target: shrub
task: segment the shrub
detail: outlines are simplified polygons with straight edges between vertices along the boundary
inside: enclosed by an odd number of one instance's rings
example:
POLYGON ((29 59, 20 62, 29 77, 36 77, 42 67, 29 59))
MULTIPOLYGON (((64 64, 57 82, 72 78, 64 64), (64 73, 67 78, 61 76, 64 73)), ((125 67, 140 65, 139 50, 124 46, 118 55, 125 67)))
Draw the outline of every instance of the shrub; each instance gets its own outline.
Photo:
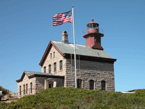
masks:
POLYGON ((0 91, 2 91, 2 94, 5 95, 9 93, 9 90, 5 89, 1 86, 0 87, 0 91))
POLYGON ((95 90, 77 89, 73 88, 55 87, 57 88, 53 88, 45 90, 35 95, 27 96, 26 96, 20 99, 16 102, 8 103, 9 104, 1 103, 0 104, 0 109, 25 109, 23 108, 32 109, 78 109, 76 108, 83 109, 110 109, 132 109, 137 107, 138 108, 144 108, 145 106, 145 97, 143 97, 143 96, 145 92, 144 91, 140 91, 135 94, 123 94, 119 92, 108 92, 101 90, 95 90))
POLYGON ((7 97, 10 98, 12 97, 12 94, 7 94, 7 97))

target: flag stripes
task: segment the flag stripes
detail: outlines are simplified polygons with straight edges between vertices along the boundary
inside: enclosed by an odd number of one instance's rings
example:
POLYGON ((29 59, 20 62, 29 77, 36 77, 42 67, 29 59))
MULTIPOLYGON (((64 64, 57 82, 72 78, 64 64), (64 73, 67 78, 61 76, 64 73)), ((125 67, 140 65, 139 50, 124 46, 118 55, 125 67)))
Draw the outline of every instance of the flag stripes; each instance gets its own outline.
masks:
POLYGON ((53 17, 53 26, 58 26, 63 24, 67 22, 73 23, 72 22, 72 12, 71 11, 67 11, 69 12, 59 13, 54 16, 53 17))

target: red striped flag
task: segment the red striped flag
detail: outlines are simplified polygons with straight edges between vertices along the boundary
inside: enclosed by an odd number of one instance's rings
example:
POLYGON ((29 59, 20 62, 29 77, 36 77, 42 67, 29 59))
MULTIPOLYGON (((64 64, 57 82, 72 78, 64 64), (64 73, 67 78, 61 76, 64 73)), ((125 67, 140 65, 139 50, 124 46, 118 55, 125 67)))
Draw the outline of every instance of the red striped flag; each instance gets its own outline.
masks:
POLYGON ((62 13, 59 13, 54 16, 53 17, 53 26, 58 26, 63 24, 67 22, 73 23, 72 22, 72 12, 70 9, 70 11, 62 13))

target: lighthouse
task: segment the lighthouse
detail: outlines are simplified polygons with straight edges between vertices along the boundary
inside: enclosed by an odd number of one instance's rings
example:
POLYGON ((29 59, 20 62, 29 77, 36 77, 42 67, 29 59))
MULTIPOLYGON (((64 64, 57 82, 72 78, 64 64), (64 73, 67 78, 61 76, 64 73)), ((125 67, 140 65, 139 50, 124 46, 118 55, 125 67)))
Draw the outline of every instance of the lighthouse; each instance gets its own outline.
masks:
POLYGON ((93 49, 103 50, 103 47, 101 45, 101 37, 105 36, 104 35, 104 34, 99 32, 99 24, 93 21, 95 20, 93 18, 91 22, 87 24, 87 32, 84 36, 83 34, 83 37, 86 38, 86 45, 93 49))

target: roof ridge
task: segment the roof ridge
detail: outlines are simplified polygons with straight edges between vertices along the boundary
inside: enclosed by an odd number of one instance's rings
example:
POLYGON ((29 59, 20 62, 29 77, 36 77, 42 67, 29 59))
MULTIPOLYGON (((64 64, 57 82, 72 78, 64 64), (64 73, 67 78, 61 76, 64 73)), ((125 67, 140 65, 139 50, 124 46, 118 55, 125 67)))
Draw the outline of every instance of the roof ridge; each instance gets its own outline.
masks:
MULTIPOLYGON (((87 56, 96 57, 103 58, 114 59, 112 57, 103 50, 96 49, 92 49, 88 46, 86 45, 76 44, 76 55, 80 54, 79 55, 87 56)), ((73 54, 74 52, 74 45, 72 43, 66 44, 62 42, 58 41, 52 41, 53 44, 64 54, 73 54)))
POLYGON ((34 73, 44 73, 42 72, 31 71, 24 71, 26 74, 27 72, 34 73))
MULTIPOLYGON (((60 42, 64 44, 73 44, 75 43, 64 43, 60 41, 51 40, 53 43, 53 41, 58 42, 60 42)), ((74 44, 76 45, 81 45, 83 44, 74 44)), ((86 46, 88 45, 84 45, 82 46, 86 46)))

